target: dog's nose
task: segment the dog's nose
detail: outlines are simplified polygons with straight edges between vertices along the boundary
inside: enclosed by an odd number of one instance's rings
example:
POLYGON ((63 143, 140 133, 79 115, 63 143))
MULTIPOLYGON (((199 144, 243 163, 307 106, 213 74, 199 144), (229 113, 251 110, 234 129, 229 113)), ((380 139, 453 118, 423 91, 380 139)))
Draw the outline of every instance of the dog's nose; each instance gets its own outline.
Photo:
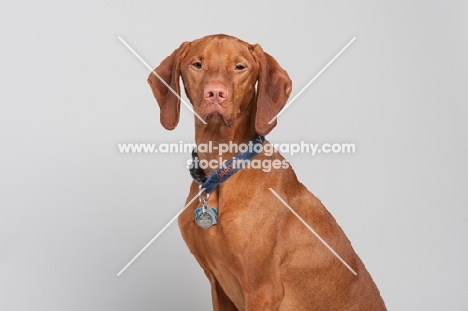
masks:
POLYGON ((226 87, 224 85, 220 84, 216 84, 212 83, 213 84, 207 84, 204 89, 204 96, 205 100, 211 103, 216 104, 220 104, 225 101, 227 100, 227 96, 228 96, 226 87))

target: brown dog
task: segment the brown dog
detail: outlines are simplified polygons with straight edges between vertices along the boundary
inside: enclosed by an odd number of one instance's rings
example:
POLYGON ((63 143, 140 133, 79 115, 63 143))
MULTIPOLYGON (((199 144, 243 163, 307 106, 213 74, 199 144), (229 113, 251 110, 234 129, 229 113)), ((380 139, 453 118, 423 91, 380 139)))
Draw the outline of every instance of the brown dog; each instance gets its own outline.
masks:
MULTIPOLYGON (((311 310, 365 310, 374 311, 387 310, 375 284, 340 227, 318 199, 298 181, 292 168, 282 165, 268 172, 253 167, 241 169, 211 191, 207 205, 217 208, 218 224, 205 229, 199 226, 195 220, 195 211, 201 204, 196 200, 179 216, 179 224, 184 240, 211 282, 213 310, 281 310, 288 311, 311 310), (353 274, 322 242, 307 229, 269 189, 273 190, 309 224, 316 232, 357 274, 353 274)), ((236 38, 224 35, 212 35, 190 42, 185 42, 154 70, 175 92, 180 93, 179 78, 182 77, 186 94, 193 105, 194 110, 207 124, 195 117, 195 139, 197 145, 212 143, 214 150, 197 154, 200 160, 215 161, 231 159, 237 154, 236 149, 219 156, 216 147, 226 143, 242 144, 251 141, 257 134, 267 135, 277 123, 267 124, 284 106, 291 91, 291 82, 287 74, 269 54, 265 53, 259 45, 251 45, 236 38)), ((179 121, 180 100, 152 73, 147 80, 161 109, 160 120, 165 129, 173 130, 179 121)), ((268 156, 264 151, 254 156, 256 160, 288 164, 278 152, 268 156)), ((199 185, 193 181, 187 203, 199 194, 199 185)), ((214 169, 206 167, 204 174, 209 175, 214 169)))

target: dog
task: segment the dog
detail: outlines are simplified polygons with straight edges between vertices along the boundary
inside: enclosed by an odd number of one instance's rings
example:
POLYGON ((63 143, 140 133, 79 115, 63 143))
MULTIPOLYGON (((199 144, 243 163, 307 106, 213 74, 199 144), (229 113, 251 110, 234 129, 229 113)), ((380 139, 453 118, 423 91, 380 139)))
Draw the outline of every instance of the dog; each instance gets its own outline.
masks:
POLYGON ((180 98, 180 77, 183 82, 185 93, 193 106, 195 123, 195 141, 197 146, 211 144, 212 150, 194 152, 191 170, 193 180, 187 200, 188 205, 178 220, 183 239, 205 273, 211 285, 213 310, 240 311, 279 310, 283 311, 318 310, 379 311, 387 309, 373 280, 342 230, 320 201, 299 182, 289 163, 277 152, 268 155, 265 150, 258 152, 242 152, 230 149, 220 156, 218 150, 224 144, 252 146, 271 146, 264 138, 276 125, 276 116, 284 106, 291 92, 292 84, 287 72, 257 44, 253 45, 231 36, 218 34, 183 43, 150 74, 148 81, 160 109, 160 122, 165 129, 173 130, 179 122, 180 98), (269 171, 248 167, 235 168, 240 160, 276 163, 276 169, 269 171), (298 219, 299 215, 316 232, 316 236, 298 219), (219 166, 193 167, 202 161, 219 166), (326 247, 325 243, 341 257, 343 262, 326 247), (293 214, 286 206, 290 206, 297 214, 293 214))

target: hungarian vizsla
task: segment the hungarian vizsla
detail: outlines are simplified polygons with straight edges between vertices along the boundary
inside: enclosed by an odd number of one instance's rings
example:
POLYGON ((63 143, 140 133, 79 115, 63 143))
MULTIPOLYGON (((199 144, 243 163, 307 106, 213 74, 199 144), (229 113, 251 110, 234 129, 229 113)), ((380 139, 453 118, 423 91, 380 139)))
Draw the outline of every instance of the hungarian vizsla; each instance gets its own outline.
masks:
POLYGON ((180 98, 173 93, 180 94, 179 78, 182 78, 185 92, 195 111, 195 141, 198 146, 211 143, 212 149, 194 152, 196 163, 219 163, 219 167, 207 166, 196 169, 187 202, 198 196, 179 217, 179 224, 184 240, 209 279, 214 310, 244 310, 248 311, 271 310, 295 311, 306 310, 360 310, 378 311, 386 309, 376 285, 339 225, 318 199, 301 184, 287 161, 277 152, 266 154, 265 149, 256 154, 246 154, 260 163, 279 163, 271 171, 247 166, 234 171, 224 162, 242 154, 234 148, 219 156, 221 144, 241 145, 251 142, 265 146, 272 146, 262 138, 276 126, 276 120, 268 124, 284 106, 290 94, 292 86, 290 78, 273 57, 263 51, 259 45, 252 45, 228 35, 212 35, 190 42, 185 42, 163 61, 147 79, 160 108, 160 121, 164 128, 172 131, 179 122, 180 98), (206 180, 217 176, 220 180, 208 186, 206 180), (303 219, 318 235, 313 235, 298 217, 303 219), (288 209, 285 203, 296 212, 297 216, 288 209), (341 262, 331 249, 341 257, 341 262))

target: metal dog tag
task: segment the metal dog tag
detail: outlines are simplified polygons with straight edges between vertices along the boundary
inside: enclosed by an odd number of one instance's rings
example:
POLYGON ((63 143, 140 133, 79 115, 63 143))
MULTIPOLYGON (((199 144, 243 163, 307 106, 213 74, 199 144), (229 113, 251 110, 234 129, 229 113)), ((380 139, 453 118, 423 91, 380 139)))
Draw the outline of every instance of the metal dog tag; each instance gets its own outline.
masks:
POLYGON ((195 220, 199 226, 205 229, 217 224, 217 210, 216 208, 212 208, 206 205, 207 204, 202 204, 202 206, 196 209, 195 212, 195 220))

